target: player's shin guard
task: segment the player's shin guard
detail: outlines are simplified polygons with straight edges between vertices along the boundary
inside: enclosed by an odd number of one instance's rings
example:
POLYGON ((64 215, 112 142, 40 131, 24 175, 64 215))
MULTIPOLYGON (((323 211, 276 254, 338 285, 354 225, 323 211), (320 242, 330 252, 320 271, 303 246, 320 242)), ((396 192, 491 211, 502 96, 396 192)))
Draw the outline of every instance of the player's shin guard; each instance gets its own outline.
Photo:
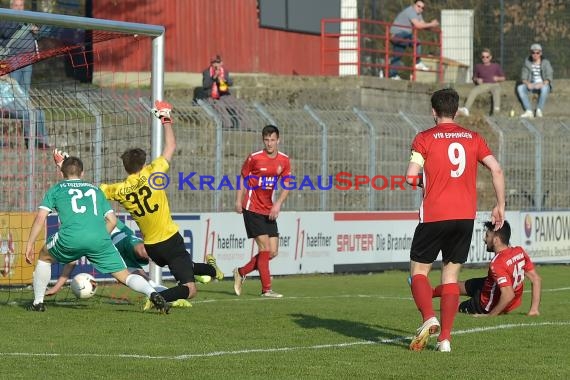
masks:
POLYGON ((34 304, 43 303, 44 299, 45 292, 47 288, 49 281, 51 277, 51 265, 49 262, 38 260, 33 274, 33 278, 34 304))
POLYGON ((457 283, 442 284, 442 287, 440 305, 440 314, 441 332, 437 341, 450 340, 455 316, 458 310, 460 295, 460 290, 457 283))
POLYGON ((414 300, 418 309, 422 315, 423 321, 427 320, 435 315, 432 302, 432 289, 430 283, 428 279, 425 275, 414 275, 412 278, 411 289, 414 300))
POLYGON ((260 251, 258 255, 257 265, 259 273, 262 286, 262 294, 270 290, 271 290, 271 278, 269 266, 270 255, 270 251, 260 251))
POLYGON ((187 299, 190 293, 190 291, 188 287, 184 285, 179 285, 168 289, 161 292, 159 293, 162 295, 166 302, 171 302, 180 299, 187 299))

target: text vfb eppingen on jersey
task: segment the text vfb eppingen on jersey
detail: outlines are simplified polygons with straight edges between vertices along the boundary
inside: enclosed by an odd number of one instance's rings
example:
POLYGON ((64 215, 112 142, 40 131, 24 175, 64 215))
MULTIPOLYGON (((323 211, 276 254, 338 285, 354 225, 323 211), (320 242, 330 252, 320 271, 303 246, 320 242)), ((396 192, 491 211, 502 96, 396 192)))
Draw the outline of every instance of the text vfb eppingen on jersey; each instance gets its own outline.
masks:
MULTIPOLYGON (((405 175, 381 175, 353 174, 349 172, 339 172, 334 175, 320 175, 314 176, 306 175, 298 176, 294 175, 278 176, 263 176, 249 175, 244 177, 240 175, 226 175, 218 176, 199 174, 195 172, 177 172, 178 181, 176 185, 178 191, 187 190, 195 191, 214 190, 255 190, 259 189, 266 190, 319 190, 326 191, 334 189, 343 191, 354 190, 370 187, 377 191, 390 190, 416 190, 420 181, 420 176, 409 176, 411 184, 407 184, 405 175)), ((156 190, 165 190, 172 182, 170 176, 163 172, 152 172, 148 178, 147 182, 150 187, 156 190)))

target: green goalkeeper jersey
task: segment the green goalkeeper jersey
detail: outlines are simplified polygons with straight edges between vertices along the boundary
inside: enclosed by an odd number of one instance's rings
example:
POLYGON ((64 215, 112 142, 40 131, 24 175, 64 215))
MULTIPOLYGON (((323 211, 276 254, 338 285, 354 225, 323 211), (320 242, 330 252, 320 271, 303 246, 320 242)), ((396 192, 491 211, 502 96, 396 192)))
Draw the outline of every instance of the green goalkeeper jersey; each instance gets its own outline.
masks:
POLYGON ((60 226, 58 234, 58 239, 61 245, 69 249, 77 250, 87 248, 91 250, 101 247, 106 247, 112 244, 110 236, 106 228, 105 217, 108 213, 113 211, 101 190, 97 187, 80 179, 71 179, 62 181, 52 186, 46 193, 40 207, 51 212, 57 212, 60 220, 60 226))

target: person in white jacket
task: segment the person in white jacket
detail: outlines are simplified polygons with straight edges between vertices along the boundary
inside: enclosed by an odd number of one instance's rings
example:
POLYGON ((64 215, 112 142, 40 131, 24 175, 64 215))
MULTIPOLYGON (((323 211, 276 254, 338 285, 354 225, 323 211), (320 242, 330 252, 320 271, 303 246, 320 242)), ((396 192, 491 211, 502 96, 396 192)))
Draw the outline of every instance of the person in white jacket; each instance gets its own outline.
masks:
POLYGON ((45 122, 45 115, 43 110, 34 107, 29 99, 16 80, 7 75, 2 75, 0 78, 0 110, 3 118, 17 119, 22 120, 25 142, 27 148, 29 146, 30 134, 30 126, 33 120, 35 127, 35 147, 42 149, 49 149, 47 128, 45 122))

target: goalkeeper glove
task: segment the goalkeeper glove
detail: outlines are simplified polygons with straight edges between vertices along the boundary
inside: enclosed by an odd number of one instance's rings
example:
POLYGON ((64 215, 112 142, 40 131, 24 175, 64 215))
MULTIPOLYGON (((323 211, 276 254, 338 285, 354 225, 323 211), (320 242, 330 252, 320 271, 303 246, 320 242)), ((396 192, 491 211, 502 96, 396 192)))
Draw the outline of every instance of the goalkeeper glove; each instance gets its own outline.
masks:
POLYGON ((53 152, 53 158, 56 165, 61 169, 62 164, 65 159, 69 157, 69 154, 66 152, 61 151, 56 148, 53 152))
POLYGON ((160 101, 159 100, 155 101, 155 108, 152 109, 153 114, 161 120, 162 124, 172 122, 171 118, 170 113, 172 109, 172 105, 164 101, 160 101))

